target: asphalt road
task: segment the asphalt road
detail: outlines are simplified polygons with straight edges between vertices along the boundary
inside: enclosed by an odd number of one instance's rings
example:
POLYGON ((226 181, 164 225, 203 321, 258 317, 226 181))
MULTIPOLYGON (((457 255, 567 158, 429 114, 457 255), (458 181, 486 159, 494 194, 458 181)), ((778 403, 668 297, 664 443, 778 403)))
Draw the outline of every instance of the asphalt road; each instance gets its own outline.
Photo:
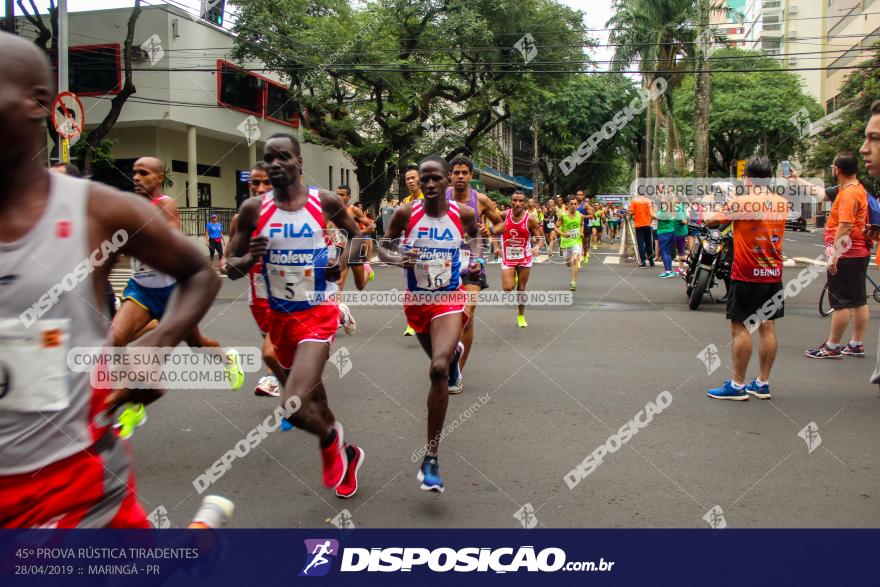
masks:
MULTIPOLYGON (((613 254, 595 254, 581 274, 572 306, 527 309, 528 329, 515 328, 515 307, 480 307, 477 313, 476 340, 464 380, 464 393, 450 398, 447 423, 459 422, 440 447, 440 462, 447 489, 443 496, 420 491, 415 477, 420 460, 411 455, 424 444, 428 362, 415 339, 401 337, 405 324, 401 307, 354 308, 359 331, 351 338, 340 331, 334 349, 346 347, 353 368, 344 377, 329 363, 324 374, 332 407, 350 439, 367 451, 358 495, 346 502, 321 486, 317 441, 301 431, 274 432, 245 457, 239 459, 208 491, 236 501, 236 527, 328 527, 344 508, 357 527, 519 527, 516 513, 525 506, 544 527, 707 527, 704 515, 718 505, 728 527, 880 527, 880 392, 868 382, 877 348, 878 314, 875 307, 865 344, 870 358, 820 362, 804 358, 803 350, 824 340, 830 322, 816 313, 822 278, 786 303, 786 317, 778 323, 779 353, 771 381, 772 401, 722 402, 706 398, 705 391, 730 377, 730 337, 723 306, 706 302, 696 313, 688 310, 681 279, 658 280, 657 271, 636 269, 633 263, 604 264, 613 254), (671 403, 571 490, 563 478, 664 391, 671 393, 671 403), (710 343, 717 347, 719 364, 713 374, 699 357, 710 343), (812 422, 815 426, 812 448, 797 434, 812 422)), ((175 526, 185 526, 200 502, 192 482, 270 413, 277 402, 251 394, 258 374, 249 375, 241 391, 174 391, 149 409, 149 422, 134 434, 139 494, 147 511, 163 505, 175 526)), ((260 339, 247 307, 244 283, 227 282, 201 327, 226 345, 259 346, 260 339)), ((568 278, 565 266, 542 264, 533 269, 530 290, 567 290, 568 278)), ((787 234, 784 251, 788 257, 817 257, 821 251, 819 234, 787 234)), ((402 288, 400 270, 379 267, 370 289, 402 288)), ((491 265, 489 280, 493 289, 500 288, 499 266, 491 265)), ((804 267, 788 267, 784 279, 792 279, 804 267)), ((753 359, 748 376, 757 374, 757 358, 753 359)), ((617 250, 606 244, 601 253, 617 250)))

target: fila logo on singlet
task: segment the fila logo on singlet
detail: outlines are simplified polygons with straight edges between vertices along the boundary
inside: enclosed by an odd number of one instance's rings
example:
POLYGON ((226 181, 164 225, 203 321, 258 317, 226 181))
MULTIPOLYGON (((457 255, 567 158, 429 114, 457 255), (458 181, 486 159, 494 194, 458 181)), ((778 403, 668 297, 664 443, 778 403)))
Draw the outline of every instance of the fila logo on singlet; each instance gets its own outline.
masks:
POLYGON ((269 223, 269 238, 280 236, 283 238, 292 238, 313 237, 314 234, 309 224, 304 224, 298 229, 293 223, 269 223))
POLYGON ((455 236, 449 228, 444 229, 443 233, 439 233, 437 227, 426 227, 422 226, 417 228, 417 238, 420 239, 426 238, 437 241, 450 241, 455 240, 455 236))

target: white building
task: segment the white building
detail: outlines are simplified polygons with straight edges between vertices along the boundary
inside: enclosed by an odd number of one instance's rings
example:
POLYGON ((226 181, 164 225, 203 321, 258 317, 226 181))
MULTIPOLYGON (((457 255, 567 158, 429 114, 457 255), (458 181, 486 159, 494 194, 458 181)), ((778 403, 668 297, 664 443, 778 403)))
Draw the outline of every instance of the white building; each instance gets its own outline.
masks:
MULTIPOLYGON (((247 189, 245 174, 261 154, 264 140, 273 133, 290 133, 302 139, 302 132, 285 86, 275 74, 263 71, 260 63, 247 63, 242 70, 232 63, 230 54, 235 39, 229 32, 197 19, 194 15, 171 6, 144 6, 135 28, 134 47, 141 47, 133 64, 136 93, 129 98, 108 138, 114 141, 113 152, 117 168, 110 178, 102 178, 121 187, 130 184, 128 178, 134 159, 148 154, 164 160, 174 184, 167 190, 181 208, 234 208, 247 189)), ((81 97, 86 113, 86 130, 97 125, 109 111, 111 98, 122 88, 122 49, 131 8, 71 13, 69 17, 70 89, 81 97)), ((356 196, 358 188, 352 160, 342 152, 302 142, 305 183, 332 190, 345 182, 356 196)), ((19 17, 19 33, 33 38, 33 27, 19 17)))

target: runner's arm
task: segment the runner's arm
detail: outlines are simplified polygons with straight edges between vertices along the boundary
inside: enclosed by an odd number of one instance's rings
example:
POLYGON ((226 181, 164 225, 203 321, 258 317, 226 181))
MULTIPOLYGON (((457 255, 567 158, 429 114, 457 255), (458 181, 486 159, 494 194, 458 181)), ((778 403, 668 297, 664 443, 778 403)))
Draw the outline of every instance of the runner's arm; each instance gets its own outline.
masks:
POLYGON ((418 251, 411 251, 404 253, 399 253, 398 248, 399 242, 405 228, 408 224, 410 220, 412 208, 412 204, 403 204, 395 210, 389 221, 389 225, 385 233, 383 238, 378 241, 377 253, 381 261, 390 264, 403 266, 412 260, 413 256, 417 256, 418 251))
POLYGON ((264 236, 251 236, 257 227, 261 205, 260 198, 250 198, 242 203, 239 212, 236 216, 235 231, 228 244, 226 269, 228 278, 235 280, 245 277, 256 261, 265 254, 268 244, 268 239, 264 236))
POLYGON ((338 256, 336 264, 326 268, 325 276, 328 281, 336 281, 346 267, 351 263, 362 264, 366 253, 366 246, 362 235, 353 217, 348 214, 345 204, 339 196, 326 190, 321 190, 320 194, 322 210, 326 221, 331 222, 339 229, 344 231, 349 237, 346 241, 343 249, 338 256))
POLYGON ((460 217, 464 236, 468 239, 467 243, 471 253, 471 262, 469 266, 469 271, 475 272, 480 270, 481 263, 477 260, 482 260, 483 246, 483 238, 479 238, 480 232, 477 215, 471 208, 466 206, 461 208, 460 217))
POLYGON ((178 207, 175 200, 169 197, 165 197, 157 205, 173 230, 180 231, 181 225, 178 207))
MULTIPOLYGON (((116 253, 134 257, 156 269, 175 278, 177 283, 162 320, 157 328, 134 343, 138 346, 175 346, 195 327, 210 307, 221 285, 204 255, 178 230, 172 230, 168 223, 156 220, 155 208, 150 206, 141 198, 124 194, 104 185, 91 183, 88 208, 89 219, 94 219, 99 236, 96 244, 102 243, 121 230, 126 232, 126 240, 116 253)), ((95 276, 102 288, 110 264, 95 276)))

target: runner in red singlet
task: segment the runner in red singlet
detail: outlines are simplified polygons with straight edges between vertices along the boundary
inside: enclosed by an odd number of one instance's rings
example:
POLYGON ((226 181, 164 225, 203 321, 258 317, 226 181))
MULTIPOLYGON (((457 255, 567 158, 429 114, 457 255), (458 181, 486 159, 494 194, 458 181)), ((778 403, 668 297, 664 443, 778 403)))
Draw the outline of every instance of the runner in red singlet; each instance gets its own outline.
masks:
POLYGON ((347 213, 343 201, 333 193, 303 185, 302 180, 302 160, 299 141, 291 135, 277 134, 269 137, 264 148, 264 158, 273 187, 273 199, 265 207, 255 198, 247 200, 240 207, 237 233, 229 245, 230 257, 227 262, 228 276, 232 279, 244 278, 256 262, 261 261, 270 306, 269 335, 280 365, 287 371, 281 396, 282 404, 287 406, 292 398, 297 397, 301 406, 288 419, 289 423, 318 437, 322 464, 324 486, 335 489, 337 497, 350 498, 358 491, 357 474, 366 454, 360 447, 346 443, 342 426, 331 411, 322 376, 339 323, 339 310, 335 300, 337 289, 335 281, 352 256, 352 242, 361 237, 356 224, 347 213), (327 232, 329 221, 350 236, 339 255, 327 232))
POLYGON ((521 329, 528 326, 524 316, 525 302, 523 294, 526 288, 533 260, 532 251, 532 241, 534 240, 536 249, 543 239, 541 224, 525 208, 525 193, 516 190, 511 196, 511 209, 507 212, 504 222, 496 225, 493 231, 495 235, 502 235, 502 286, 505 291, 512 291, 515 287, 520 295, 518 307, 517 324, 521 329))
MULTIPOLYGON (((253 393, 258 396, 279 397, 279 376, 284 372, 277 360, 273 347, 267 335, 268 327, 267 320, 269 312, 269 305, 263 276, 261 263, 257 261, 248 274, 248 301, 250 309, 263 337, 262 358, 266 366, 270 369, 270 373, 260 378, 253 393)), ((266 206, 271 199, 271 185, 268 175, 268 166, 262 162, 258 162, 251 168, 248 182, 250 198, 262 197, 262 205, 266 206)), ((235 214, 230 224, 229 238, 230 242, 237 230, 238 214, 235 214)), ((227 258, 223 257, 221 271, 226 274, 226 266, 227 258)))

